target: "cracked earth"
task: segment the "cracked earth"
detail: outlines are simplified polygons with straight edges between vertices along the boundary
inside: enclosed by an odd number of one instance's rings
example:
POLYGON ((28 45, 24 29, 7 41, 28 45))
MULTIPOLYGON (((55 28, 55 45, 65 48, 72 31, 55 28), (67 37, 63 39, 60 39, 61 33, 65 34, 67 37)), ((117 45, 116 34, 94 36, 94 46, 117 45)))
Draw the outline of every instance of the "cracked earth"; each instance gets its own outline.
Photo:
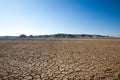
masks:
POLYGON ((118 39, 98 39, 90 40, 71 40, 73 39, 68 40, 60 39, 62 40, 44 39, 17 39, 5 39, 1 39, 0 42, 0 80, 120 80, 120 40, 118 39))

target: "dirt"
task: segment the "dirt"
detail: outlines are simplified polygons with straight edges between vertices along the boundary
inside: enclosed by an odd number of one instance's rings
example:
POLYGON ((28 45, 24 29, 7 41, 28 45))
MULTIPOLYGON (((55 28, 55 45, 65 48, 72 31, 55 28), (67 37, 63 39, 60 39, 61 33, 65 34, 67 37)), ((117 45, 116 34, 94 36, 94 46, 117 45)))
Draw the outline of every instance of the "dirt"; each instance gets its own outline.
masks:
POLYGON ((0 80, 120 80, 120 39, 91 39, 87 40, 83 39, 80 40, 78 39, 32 39, 1 39, 0 42, 0 80))

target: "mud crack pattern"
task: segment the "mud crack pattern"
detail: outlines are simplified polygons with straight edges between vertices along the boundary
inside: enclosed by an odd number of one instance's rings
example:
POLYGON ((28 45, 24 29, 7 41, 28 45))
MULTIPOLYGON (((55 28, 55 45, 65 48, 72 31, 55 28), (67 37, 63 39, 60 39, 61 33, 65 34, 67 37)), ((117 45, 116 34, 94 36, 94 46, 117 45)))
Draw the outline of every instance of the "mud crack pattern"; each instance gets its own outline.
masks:
POLYGON ((49 40, 39 39, 7 39, 2 40, 1 38, 0 43, 0 80, 120 80, 120 40, 118 39, 113 40, 115 39, 107 40, 109 39, 93 40, 67 40, 61 39, 63 40, 47 39, 49 40))

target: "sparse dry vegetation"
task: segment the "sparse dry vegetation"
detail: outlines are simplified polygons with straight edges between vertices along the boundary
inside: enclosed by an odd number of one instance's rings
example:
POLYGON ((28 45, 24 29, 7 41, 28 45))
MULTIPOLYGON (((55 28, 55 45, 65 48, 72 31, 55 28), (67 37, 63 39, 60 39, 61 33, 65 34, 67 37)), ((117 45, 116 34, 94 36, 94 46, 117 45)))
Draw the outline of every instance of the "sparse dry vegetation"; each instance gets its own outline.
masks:
POLYGON ((120 80, 120 39, 92 39, 86 40, 72 39, 68 40, 60 39, 62 40, 45 39, 46 40, 40 39, 1 39, 0 42, 0 80, 120 80))

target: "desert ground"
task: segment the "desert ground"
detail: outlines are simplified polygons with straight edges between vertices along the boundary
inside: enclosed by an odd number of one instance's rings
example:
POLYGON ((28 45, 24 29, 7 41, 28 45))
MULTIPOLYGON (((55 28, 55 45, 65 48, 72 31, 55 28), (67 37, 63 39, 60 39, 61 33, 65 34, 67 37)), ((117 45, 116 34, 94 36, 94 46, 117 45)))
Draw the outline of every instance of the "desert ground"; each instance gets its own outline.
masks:
POLYGON ((120 39, 0 39, 0 80, 120 80, 120 39))

